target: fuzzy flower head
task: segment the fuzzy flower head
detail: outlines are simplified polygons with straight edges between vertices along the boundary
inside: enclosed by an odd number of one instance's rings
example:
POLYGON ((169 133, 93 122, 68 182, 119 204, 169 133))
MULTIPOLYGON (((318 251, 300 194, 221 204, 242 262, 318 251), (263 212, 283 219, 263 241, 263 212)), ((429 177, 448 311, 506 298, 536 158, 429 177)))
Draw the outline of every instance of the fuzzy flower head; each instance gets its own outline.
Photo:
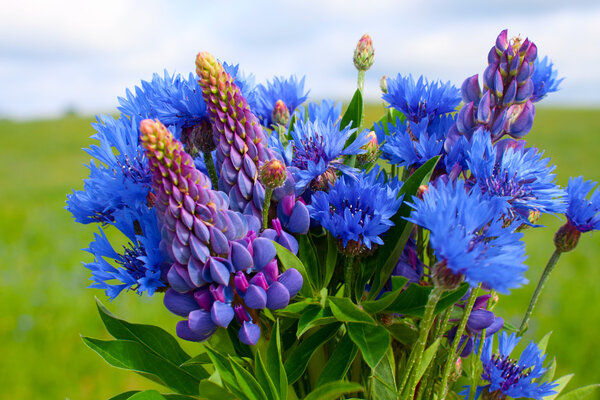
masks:
POLYGON ((374 50, 372 40, 368 34, 364 34, 358 42, 354 52, 353 61, 356 68, 360 71, 366 71, 373 65, 374 59, 374 50))
POLYGON ((328 121, 324 122, 319 120, 311 121, 304 121, 298 120, 291 131, 293 155, 291 163, 296 184, 296 192, 300 195, 309 184, 322 180, 326 187, 336 179, 336 170, 346 174, 353 174, 356 170, 343 164, 343 155, 363 154, 365 150, 361 148, 369 142, 367 130, 360 132, 354 141, 344 148, 348 139, 356 130, 349 126, 340 129, 339 122, 328 121))
POLYGON ((256 102, 255 106, 252 110, 259 118, 264 126, 270 127, 273 122, 272 115, 277 102, 280 100, 285 104, 290 114, 293 114, 297 107, 307 99, 309 91, 305 91, 304 87, 305 83, 305 78, 298 80, 296 76, 292 76, 286 79, 286 77, 275 77, 272 82, 268 81, 266 85, 261 84, 256 87, 256 102))
POLYGON ((486 195, 504 200, 505 215, 508 220, 517 218, 526 223, 531 212, 559 214, 565 211, 564 192, 555 182, 556 175, 552 173, 555 167, 549 164, 549 160, 542 158, 543 154, 534 148, 524 148, 525 142, 506 139, 493 146, 489 133, 479 129, 473 136, 471 148, 468 152, 467 162, 476 186, 486 195))
POLYGON ((519 240, 523 234, 515 232, 516 226, 504 227, 501 215, 501 205, 499 200, 494 198, 489 199, 482 196, 478 190, 467 190, 462 180, 455 183, 438 181, 437 186, 431 185, 421 199, 414 197, 412 206, 414 210, 408 220, 430 231, 430 242, 441 268, 454 275, 462 277, 473 286, 483 283, 487 287, 503 293, 526 282, 522 274, 528 268, 523 264, 525 251, 524 243, 519 240))
POLYGON ((412 76, 404 77, 398 74, 396 78, 387 78, 387 93, 383 94, 383 99, 396 109, 404 114, 408 120, 415 122, 419 122, 425 118, 432 119, 437 116, 453 112, 460 102, 460 91, 449 82, 434 81, 430 82, 422 76, 415 82, 412 76))
MULTIPOLYGON (((489 382, 487 386, 477 387, 476 399, 482 392, 496 397, 491 398, 503 399, 507 397, 514 398, 526 398, 539 400, 556 393, 553 389, 558 384, 547 382, 537 382, 547 369, 543 367, 545 356, 536 344, 532 342, 528 345, 517 360, 508 358, 520 340, 513 332, 509 337, 505 331, 499 335, 499 344, 498 353, 492 353, 494 341, 493 336, 485 340, 481 356, 483 367, 482 379, 489 382)), ((467 394, 468 388, 460 394, 467 394)))
POLYGON ((383 174, 379 174, 379 168, 374 168, 368 173, 363 172, 356 178, 346 176, 338 180, 328 193, 321 191, 314 193, 312 197, 312 204, 308 207, 312 218, 316 220, 335 237, 341 239, 345 249, 351 241, 358 246, 359 253, 366 249, 371 249, 373 244, 384 244, 381 236, 393 225, 391 218, 396 213, 402 202, 402 196, 398 196, 400 185, 396 179, 389 184, 385 183, 383 174))

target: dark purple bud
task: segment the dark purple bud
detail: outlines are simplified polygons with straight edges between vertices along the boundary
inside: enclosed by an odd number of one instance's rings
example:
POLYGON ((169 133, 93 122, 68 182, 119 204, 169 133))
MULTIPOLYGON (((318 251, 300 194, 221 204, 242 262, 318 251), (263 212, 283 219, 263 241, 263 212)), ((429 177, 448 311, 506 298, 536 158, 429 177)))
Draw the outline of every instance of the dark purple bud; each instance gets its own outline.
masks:
POLYGON ((306 206, 301 202, 297 201, 294 206, 291 213, 289 220, 285 225, 287 230, 292 233, 299 234, 303 235, 307 233, 310 226, 310 219, 309 212, 306 206))
POLYGON ((485 329, 493 323, 495 318, 494 314, 491 311, 479 309, 480 310, 473 310, 469 316, 467 322, 467 329, 472 333, 480 332, 481 330, 485 329))
POLYGON ((268 265, 264 267, 261 272, 264 276, 265 277, 267 282, 271 283, 277 280, 278 278, 279 272, 278 268, 277 259, 273 259, 272 261, 267 264, 268 265))
POLYGON ((519 57, 516 57, 511 61, 509 71, 509 76, 513 77, 517 75, 521 63, 519 57))
POLYGON ((269 287, 267 291, 267 307, 272 310, 282 309, 286 307, 289 303, 290 298, 290 294, 288 290, 282 283, 278 282, 273 282, 269 287))
POLYGON ((502 96, 503 92, 503 81, 502 76, 499 70, 496 70, 495 74, 494 75, 494 83, 493 87, 494 93, 499 99, 502 96))
POLYGON ((447 134, 446 139, 444 143, 444 150, 449 154, 453 147, 460 138, 461 136, 456 126, 457 125, 452 125, 447 134))
POLYGON ((533 94, 534 88, 533 82, 531 78, 530 78, 525 81, 525 82, 520 88, 519 86, 516 96, 515 101, 518 105, 519 104, 523 103, 530 99, 531 95, 533 94))
POLYGON ((207 263, 207 267, 209 268, 210 274, 213 281, 225 286, 229 285, 229 280, 231 272, 229 268, 225 264, 215 257, 211 257, 207 263))
POLYGON ((167 278, 168 282, 172 288, 178 292, 182 293, 187 292, 195 288, 192 282, 190 281, 188 273, 185 269, 176 267, 177 263, 174 263, 167 273, 167 278))
POLYGON ((180 293, 172 289, 168 289, 165 294, 163 301, 166 308, 173 313, 180 316, 187 317, 190 312, 194 310, 199 308, 198 303, 195 301, 194 296, 189 293, 180 293))
POLYGON ((235 275, 234 280, 234 284, 237 291, 241 294, 245 294, 247 289, 249 286, 246 276, 242 271, 238 271, 235 275))
POLYGON ((230 259, 236 271, 240 271, 245 270, 253 266, 253 260, 252 256, 249 252, 245 246, 237 242, 231 242, 231 255, 230 259))
POLYGON ((494 65, 490 65, 484 70, 483 77, 483 86, 484 90, 493 89, 494 87, 494 77, 497 70, 494 65))
POLYGON ((486 124, 489 123, 491 117, 490 98, 490 92, 486 91, 479 102, 477 109, 477 121, 482 124, 486 124))
POLYGON ((217 328, 217 325, 212 321, 211 313, 203 310, 195 310, 189 313, 189 327, 195 334, 209 336, 213 334, 217 328))
MULTIPOLYGON (((472 337, 467 337, 466 339, 467 341, 460 356, 464 358, 469 356, 472 352, 474 348, 474 341, 472 337)), ((461 345, 462 343, 464 339, 461 339, 461 345)), ((463 338, 465 337, 464 335, 463 338)), ((459 347, 460 349, 460 344, 459 347)))
POLYGON ((521 138, 527 134, 531 129, 533 122, 535 113, 535 109, 531 101, 527 101, 524 105, 517 105, 511 106, 507 112, 507 119, 505 129, 509 135, 515 138, 521 138))
POLYGON ((517 83, 520 84, 524 83, 531 75, 531 68, 528 62, 523 62, 516 76, 517 83))
POLYGON ((171 247, 173 255, 176 261, 183 265, 187 264, 190 256, 190 252, 189 247, 180 243, 176 238, 172 243, 171 247))
POLYGON ((485 307, 488 301, 491 297, 491 295, 489 294, 485 294, 487 295, 478 296, 475 301, 473 308, 473 310, 477 310, 485 307))
POLYGON ((259 326, 255 324, 250 322, 244 321, 239 331, 239 338, 242 343, 249 345, 255 345, 258 341, 260 337, 261 331, 259 326))
POLYGON ((213 322, 217 325, 221 327, 226 328, 234 317, 234 311, 231 305, 224 303, 220 301, 214 301, 211 311, 211 317, 213 322))
POLYGON ((249 315, 245 309, 241 304, 238 304, 234 305, 234 311, 237 319, 240 324, 241 324, 246 321, 250 321, 250 319, 249 315))
POLYGON ((500 57, 495 47, 492 47, 488 53, 488 64, 491 65, 496 65, 499 63, 500 57))
POLYGON ((494 321, 486 330, 485 336, 488 337, 497 332, 502 328, 504 324, 504 320, 500 317, 496 317, 494 321))
POLYGON ((219 230, 213 227, 209 227, 210 235, 210 244, 212 249, 215 253, 220 255, 228 253, 229 249, 228 241, 224 234, 219 230))
POLYGON ((263 186, 260 182, 256 181, 254 184, 253 189, 253 204, 258 210, 262 210, 264 203, 265 194, 265 190, 263 186))
POLYGON ((184 321, 179 321, 176 325, 176 333, 178 337, 185 340, 199 342, 203 341, 209 338, 213 333, 207 334, 200 334, 193 331, 190 328, 187 320, 182 320, 184 321))
POLYGON ((525 54, 525 58, 531 63, 533 63, 537 57, 537 47, 532 41, 530 45, 529 45, 525 54))
POLYGON ((187 266, 188 273, 192 282, 196 287, 200 287, 205 282, 203 278, 204 267, 205 266, 193 257, 190 257, 187 266))
POLYGON ((296 239, 290 234, 284 231, 281 231, 281 232, 277 239, 276 238, 277 243, 281 245, 292 252, 292 253, 296 255, 299 249, 299 245, 296 239))
POLYGON ((203 223, 201 219, 195 217, 194 222, 194 228, 193 226, 194 236, 195 236, 202 242, 207 243, 210 239, 210 234, 207 226, 203 223))
POLYGON ((474 102, 478 102, 481 95, 481 92, 478 79, 478 73, 468 78, 464 81, 461 87, 462 100, 466 103, 474 102))
POLYGON ((492 140, 493 142, 503 134, 503 129, 504 129, 507 112, 506 109, 504 109, 497 111, 498 116, 496 115, 494 120, 490 131, 492 135, 492 140))
POLYGON ((287 289, 289 293, 290 298, 294 297, 301 289, 303 284, 303 279, 301 274, 294 268, 290 268, 280 275, 277 281, 284 285, 287 289))
POLYGON ((263 273, 259 272, 250 280, 250 284, 256 285, 256 286, 260 287, 266 291, 268 289, 269 285, 263 273))
POLYGON ((495 46, 499 54, 503 53, 507 48, 509 43, 508 44, 507 29, 505 29, 497 37, 495 46))
POLYGON ((476 127, 476 123, 474 115, 474 103, 469 103, 460 109, 456 122, 457 128, 459 132, 466 135, 472 133, 476 127))
POLYGON ((517 92, 517 84, 516 79, 513 79, 507 88, 504 94, 503 102, 503 106, 508 106, 512 105, 515 99, 517 92))
POLYGON ((276 256, 276 250, 274 245, 272 241, 264 238, 257 238, 252 242, 254 265, 255 269, 260 271, 263 268, 276 256))
POLYGON ((262 288, 253 284, 249 284, 248 288, 244 297, 245 304, 249 307, 255 309, 264 309, 267 303, 267 295, 266 291, 262 288))
POLYGON ((197 303, 200 307, 206 311, 210 311, 212 307, 212 303, 214 302, 214 296, 208 288, 204 287, 199 289, 194 292, 194 298, 197 303))

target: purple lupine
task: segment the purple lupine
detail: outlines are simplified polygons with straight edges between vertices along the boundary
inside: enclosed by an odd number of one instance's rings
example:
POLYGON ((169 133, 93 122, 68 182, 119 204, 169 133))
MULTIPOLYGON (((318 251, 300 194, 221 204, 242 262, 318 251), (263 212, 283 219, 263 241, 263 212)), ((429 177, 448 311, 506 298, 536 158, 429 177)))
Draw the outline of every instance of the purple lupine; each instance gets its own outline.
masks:
POLYGON ((450 131, 446 140, 445 146, 447 153, 462 134, 469 139, 478 127, 483 127, 491 133, 493 143, 506 134, 514 138, 521 138, 527 134, 532 127, 535 111, 531 98, 534 91, 534 85, 532 80, 533 66, 537 56, 537 46, 528 39, 522 40, 518 37, 509 40, 507 36, 507 30, 503 30, 497 38, 495 45, 488 54, 488 65, 483 74, 483 91, 481 90, 477 74, 466 79, 461 88, 462 97, 465 104, 459 112, 456 123, 450 131))
POLYGON ((268 143, 267 138, 256 116, 251 112, 247 102, 234 80, 217 60, 210 53, 202 52, 197 55, 196 62, 196 72, 200 78, 199 82, 213 127, 214 139, 217 149, 216 166, 220 173, 219 184, 219 189, 229 194, 232 210, 253 214, 260 220, 264 201, 264 188, 258 180, 258 171, 260 164, 273 158, 267 147, 268 143))
POLYGON ((198 341, 206 340, 220 327, 226 328, 235 317, 241 326, 239 333, 240 340, 247 344, 255 344, 260 336, 260 329, 257 324, 259 310, 266 307, 276 309, 285 307, 303 284, 299 273, 287 272, 279 276, 275 248, 271 240, 257 237, 253 231, 248 232, 246 219, 240 213, 230 210, 227 195, 211 189, 210 180, 195 168, 191 157, 184 151, 181 143, 158 121, 145 120, 140 123, 141 139, 151 168, 156 199, 155 206, 159 222, 162 226, 163 246, 173 262, 166 276, 170 287, 165 297, 165 305, 171 311, 188 319, 177 323, 177 334, 184 339, 198 341))

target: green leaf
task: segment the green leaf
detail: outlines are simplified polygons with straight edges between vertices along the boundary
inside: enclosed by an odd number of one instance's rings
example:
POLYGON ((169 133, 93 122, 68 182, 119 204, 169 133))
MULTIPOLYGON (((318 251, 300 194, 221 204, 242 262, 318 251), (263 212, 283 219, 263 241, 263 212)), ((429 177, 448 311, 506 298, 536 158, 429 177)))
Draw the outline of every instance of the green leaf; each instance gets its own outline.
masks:
POLYGON ((303 262, 306 272, 307 277, 311 286, 315 291, 319 291, 322 287, 321 282, 321 273, 318 260, 317 261, 316 251, 314 246, 308 235, 301 235, 297 237, 299 246, 298 257, 303 262))
POLYGON ((281 263, 282 268, 282 272, 290 268, 296 269, 302 276, 304 282, 300 294, 306 297, 308 297, 315 292, 315 288, 312 285, 311 281, 308 279, 306 270, 303 263, 290 251, 286 248, 275 242, 272 242, 275 246, 279 260, 281 263), (308 281, 309 285, 306 284, 308 281))
POLYGON ((324 277, 323 286, 327 287, 334 273, 337 264, 338 256, 338 251, 336 242, 332 235, 327 231, 327 251, 325 267, 325 275, 324 277))
POLYGON ((285 315, 283 316, 299 319, 309 306, 317 304, 313 302, 305 300, 300 302, 291 303, 283 309, 278 311, 277 315, 285 315))
POLYGON ((265 394, 269 400, 279 400, 279 393, 275 387, 273 382, 267 371, 260 354, 260 351, 255 351, 255 372, 256 378, 261 387, 265 390, 265 394))
MULTIPOLYGON (((169 400, 194 400, 199 399, 196 397, 188 396, 179 394, 175 394, 171 393, 165 394, 161 394, 162 398, 169 400)), ((141 392, 137 390, 125 392, 110 398, 109 400, 126 400, 134 397, 131 396, 141 392)))
POLYGON ((440 342, 440 338, 438 338, 427 348, 423 354, 421 362, 416 371, 416 381, 418 382, 421 378, 435 355, 438 349, 440 342))
POLYGON ((326 325, 331 323, 335 323, 336 319, 333 315, 329 307, 323 308, 319 305, 314 305, 306 309, 306 310, 301 317, 298 323, 298 327, 296 335, 299 338, 308 330, 316 326, 326 325))
POLYGON ((397 386, 395 378, 395 364, 393 352, 390 348, 385 355, 377 365, 373 372, 374 379, 372 385, 373 398, 383 400, 395 400, 398 398, 397 391, 397 386))
POLYGON ((352 340, 360 349, 364 359, 371 368, 375 368, 381 360, 390 346, 390 334, 384 327, 377 325, 371 325, 360 323, 348 323, 348 334, 352 340))
MULTIPOLYGON (((115 339, 130 340, 138 342, 155 354, 173 362, 174 364, 179 365, 191 358, 180 346, 176 339, 162 328, 155 326, 129 323, 116 317, 106 309, 100 301, 96 298, 97 307, 102 320, 107 330, 115 339)), ((207 373, 206 377, 210 376, 207 373)))
POLYGON ((390 306, 396 299, 401 292, 403 288, 408 281, 408 278, 401 276, 392 276, 392 287, 395 288, 393 291, 385 293, 380 299, 362 302, 360 305, 363 307, 366 312, 373 314, 380 312, 384 310, 390 306))
POLYGON ((226 330, 230 340, 237 355, 242 358, 245 357, 251 359, 253 358, 253 354, 251 349, 249 345, 242 343, 239 339, 238 333, 238 329, 233 326, 231 323, 226 330))
MULTIPOLYGON (((357 129, 362 125, 363 105, 363 101, 361 92, 357 89, 354 94, 351 100, 347 109, 341 119, 340 128, 343 129, 351 123, 351 128, 355 128, 357 129)), ((345 148, 354 141, 357 135, 353 134, 349 138, 344 147, 345 148)))
POLYGON ((222 354, 213 349, 205 344, 205 348, 207 353, 211 359, 213 364, 221 379, 225 387, 226 387, 240 399, 246 399, 248 398, 241 390, 238 385, 237 380, 232 367, 230 363, 226 357, 222 354))
POLYGON ((553 389, 556 393, 552 395, 544 397, 543 399, 546 400, 553 400, 557 399, 560 394, 564 389, 574 375, 575 374, 568 374, 557 379, 557 380, 553 382, 559 385, 558 386, 553 388, 553 389))
POLYGON ((253 375, 240 365, 229 355, 229 360, 231 367, 233 371, 240 390, 244 392, 247 397, 252 400, 267 400, 267 397, 264 391, 253 375))
POLYGON ((164 397, 158 392, 154 390, 144 390, 146 391, 139 392, 128 398, 131 400, 165 400, 165 397, 164 397))
POLYGON ((201 381, 199 386, 200 398, 204 398, 210 400, 234 400, 236 397, 231 393, 224 388, 208 380, 201 381))
POLYGON ((396 320, 391 326, 386 327, 391 334, 394 339, 403 344, 411 345, 417 340, 418 336, 418 330, 405 321, 400 320, 396 320))
POLYGON ((336 323, 337 324, 326 325, 315 332, 309 337, 303 340, 292 352, 284 364, 288 380, 288 384, 292 384, 298 380, 306 368, 309 360, 317 349, 332 338, 339 329, 340 324, 336 323))
POLYGON ((508 332, 517 332, 517 328, 513 325, 508 322, 505 321, 504 323, 503 330, 507 331, 508 332))
MULTIPOLYGON (((385 310, 386 312, 397 313, 410 316, 423 317, 428 297, 432 289, 430 286, 426 287, 411 283, 407 289, 403 291, 391 305, 385 310)), ((441 297, 435 309, 435 314, 438 314, 454 304, 467 292, 469 287, 468 283, 463 283, 460 287, 452 291, 446 291, 441 297)))
POLYGON ((588 398, 592 394, 596 391, 596 389, 600 388, 600 384, 591 384, 593 385, 584 386, 569 392, 559 397, 557 400, 579 400, 588 398))
POLYGON ((126 400, 128 399, 135 394, 141 392, 137 390, 132 390, 134 391, 130 391, 124 392, 115 396, 112 397, 108 400, 126 400))
POLYGON ((554 356, 552 360, 546 367, 545 366, 546 370, 543 374, 543 375, 536 379, 536 382, 541 382, 539 383, 551 381, 553 379, 556 369, 557 364, 556 363, 556 359, 554 356))
POLYGON ((352 382, 340 381, 334 381, 336 382, 331 382, 318 387, 315 389, 304 398, 304 400, 334 400, 347 393, 359 392, 363 390, 362 386, 357 383, 352 382))
POLYGON ((281 400, 285 400, 287 397, 288 381, 286 372, 282 361, 281 354, 282 353, 279 326, 279 320, 273 326, 271 339, 267 351, 267 371, 272 379, 281 400))
POLYGON ((537 344, 538 348, 540 349, 542 353, 545 353, 552 331, 549 331, 537 344))
POLYGON ((384 244, 369 261, 377 266, 372 288, 369 294, 369 299, 376 297, 387 282, 404 248, 412 230, 413 224, 403 219, 409 216, 413 209, 405 203, 412 200, 412 196, 417 194, 419 186, 428 181, 440 157, 436 156, 429 160, 413 173, 404 183, 400 190, 400 194, 404 195, 404 201, 399 210, 392 218, 394 225, 385 233, 384 244), (397 238, 396 242, 391 238, 397 238))
POLYGON ((212 362, 210 358, 206 352, 203 352, 181 364, 180 367, 188 366, 193 365, 198 365, 211 364, 212 362))
POLYGON ((346 334, 340 341, 333 352, 314 386, 317 387, 328 383, 334 381, 343 379, 348 371, 358 352, 358 348, 352 341, 348 335, 346 334))
POLYGON ((362 310, 348 298, 329 297, 329 304, 333 314, 340 322, 350 322, 363 323, 375 325, 376 322, 369 314, 362 310))
POLYGON ((105 341, 91 338, 83 337, 85 344, 97 353, 111 365, 118 368, 126 369, 135 371, 168 387, 179 393, 186 394, 198 394, 198 388, 199 380, 184 370, 149 351, 139 342, 127 340, 115 340, 105 341))

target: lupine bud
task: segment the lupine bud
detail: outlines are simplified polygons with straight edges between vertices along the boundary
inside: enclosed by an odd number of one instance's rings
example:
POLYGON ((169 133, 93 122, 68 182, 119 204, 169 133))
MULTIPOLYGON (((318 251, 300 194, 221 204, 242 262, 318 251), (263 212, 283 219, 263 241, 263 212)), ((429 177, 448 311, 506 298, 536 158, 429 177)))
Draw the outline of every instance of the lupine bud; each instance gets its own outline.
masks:
POLYGON ((355 67, 360 71, 366 71, 373 65, 374 59, 374 50, 372 41, 371 37, 367 33, 361 37, 358 43, 355 50, 353 59, 355 67))
POLYGON ((554 237, 554 241, 556 248, 559 252, 568 252, 574 249, 578 242, 581 233, 573 223, 572 225, 569 221, 561 227, 556 233, 554 237))
POLYGON ((287 177, 287 171, 286 167, 282 162, 277 159, 273 159, 266 162, 261 166, 259 175, 260 181, 263 185, 269 188, 274 189, 283 185, 287 177))
POLYGON ((290 114, 289 110, 284 102, 281 99, 276 102, 274 107, 272 111, 271 118, 274 123, 281 126, 286 127, 288 126, 290 119, 290 114))

